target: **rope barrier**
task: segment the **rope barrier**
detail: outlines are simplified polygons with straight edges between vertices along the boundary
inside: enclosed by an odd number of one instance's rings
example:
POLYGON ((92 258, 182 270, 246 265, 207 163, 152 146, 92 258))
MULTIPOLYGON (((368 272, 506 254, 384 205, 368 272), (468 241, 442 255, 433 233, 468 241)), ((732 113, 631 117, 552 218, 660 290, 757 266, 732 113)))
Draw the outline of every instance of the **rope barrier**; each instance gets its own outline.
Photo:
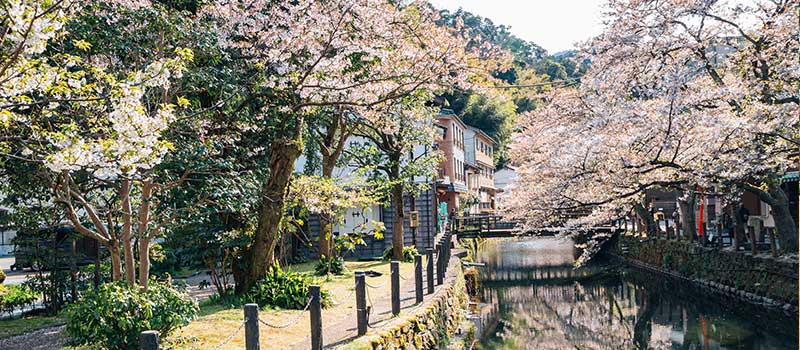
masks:
POLYGON ((307 311, 314 297, 310 297, 304 309, 298 312, 296 318, 291 321, 283 325, 278 326, 270 324, 263 320, 259 317, 258 321, 268 327, 278 329, 284 329, 289 327, 297 323, 302 317, 305 311, 307 311))
POLYGON ((217 350, 221 347, 229 342, 238 334, 248 321, 246 317, 243 322, 240 324, 238 328, 225 339, 220 343, 214 346, 211 350, 217 350))
POLYGON ((386 284, 382 284, 377 286, 374 286, 370 284, 365 281, 365 285, 370 288, 377 289, 383 288, 387 285, 386 284))
MULTIPOLYGON (((365 289, 366 294, 368 302, 369 302, 369 306, 367 309, 367 327, 370 328, 375 328, 369 322, 370 315, 374 308, 370 293, 369 294, 369 289, 365 289)), ((376 322, 376 324, 381 322, 383 321, 378 321, 380 322, 376 322)))

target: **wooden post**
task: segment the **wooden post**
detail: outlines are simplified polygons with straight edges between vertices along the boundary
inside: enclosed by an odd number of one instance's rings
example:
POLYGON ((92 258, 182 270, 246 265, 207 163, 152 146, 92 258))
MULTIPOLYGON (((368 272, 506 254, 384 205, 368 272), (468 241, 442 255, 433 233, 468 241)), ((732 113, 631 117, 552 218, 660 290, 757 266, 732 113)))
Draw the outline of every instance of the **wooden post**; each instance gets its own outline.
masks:
POLYGON ((433 249, 429 248, 426 251, 426 262, 427 272, 426 270, 427 278, 427 290, 428 294, 432 294, 434 290, 434 278, 433 274, 434 274, 433 260, 434 256, 433 253, 433 249))
POLYGON ((437 261, 436 275, 437 281, 437 285, 442 285, 443 283, 443 279, 444 275, 443 270, 443 261, 444 257, 443 256, 444 250, 443 245, 440 243, 438 244, 437 261))
POLYGON ((443 276, 447 272, 450 259, 450 234, 448 233, 449 234, 445 234, 443 243, 444 249, 445 255, 444 253, 443 272, 443 276))
POLYGON ((355 272, 355 289, 356 299, 357 321, 358 336, 366 334, 368 321, 367 314, 366 295, 365 272, 355 272))
POLYGON ((422 256, 418 254, 414 256, 415 278, 415 289, 416 303, 423 303, 423 287, 422 264, 422 256))
POLYGON ((391 292, 392 314, 397 316, 400 312, 400 290, 399 261, 393 261, 390 263, 391 275, 391 292))
POLYGON ((321 290, 319 285, 309 285, 309 294, 312 299, 310 303, 310 315, 311 337, 311 345, 312 350, 322 350, 323 339, 322 330, 321 305, 321 290))
POLYGON ((250 303, 244 305, 245 331, 245 336, 246 350, 260 350, 259 331, 259 308, 258 304, 250 303))
POLYGON ((159 332, 151 330, 149 331, 145 331, 140 334, 140 347, 139 345, 140 350, 159 350, 159 332))

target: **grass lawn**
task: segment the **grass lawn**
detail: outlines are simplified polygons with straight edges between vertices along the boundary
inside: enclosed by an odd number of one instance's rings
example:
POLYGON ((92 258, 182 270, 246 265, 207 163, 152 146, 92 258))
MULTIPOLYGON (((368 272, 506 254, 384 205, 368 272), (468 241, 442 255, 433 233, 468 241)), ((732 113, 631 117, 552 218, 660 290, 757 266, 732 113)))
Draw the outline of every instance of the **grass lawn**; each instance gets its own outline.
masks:
POLYGON ((65 323, 65 319, 61 315, 53 316, 47 316, 34 315, 30 316, 22 316, 24 317, 5 320, 0 320, 0 339, 22 334, 44 328, 60 325, 65 323))
MULTIPOLYGON (((368 282, 381 288, 369 291, 375 295, 388 295, 390 288, 389 277, 390 263, 381 261, 369 262, 345 262, 348 272, 342 276, 333 276, 329 278, 313 276, 315 262, 288 266, 288 269, 312 276, 317 283, 329 291, 337 304, 329 308, 323 310, 323 323, 325 328, 339 324, 351 324, 355 328, 355 303, 353 271, 372 270, 383 273, 382 277, 368 278, 368 282)), ((176 344, 176 349, 203 349, 213 347, 225 340, 242 325, 244 319, 242 308, 228 309, 220 305, 206 304, 201 306, 199 318, 169 337, 166 342, 176 344)), ((308 312, 305 312, 295 324, 283 329, 275 329, 260 325, 260 342, 265 349, 285 349, 302 341, 309 336, 309 323, 308 312)), ((282 325, 297 318, 299 314, 299 310, 262 309, 258 318, 275 325, 282 325)), ((225 345, 220 350, 244 348, 244 330, 240 329, 238 333, 225 345)), ((413 277, 413 263, 402 263, 400 276, 413 277)))

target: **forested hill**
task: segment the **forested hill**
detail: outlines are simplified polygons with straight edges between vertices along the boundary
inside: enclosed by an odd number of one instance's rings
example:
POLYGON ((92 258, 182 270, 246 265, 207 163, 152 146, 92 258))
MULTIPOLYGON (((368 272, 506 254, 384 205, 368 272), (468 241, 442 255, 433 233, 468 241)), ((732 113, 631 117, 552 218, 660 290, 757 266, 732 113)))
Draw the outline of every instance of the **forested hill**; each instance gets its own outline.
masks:
POLYGON ((443 95, 442 100, 445 106, 452 109, 465 123, 481 129, 498 141, 495 154, 495 165, 501 168, 507 161, 507 150, 517 114, 534 110, 539 102, 541 93, 552 88, 546 82, 561 81, 577 83, 588 67, 588 62, 575 62, 576 51, 568 51, 550 54, 536 43, 519 38, 510 32, 510 27, 495 23, 488 19, 460 9, 456 11, 440 10, 440 24, 458 28, 473 40, 472 45, 478 45, 487 41, 510 52, 513 58, 513 64, 507 70, 492 72, 502 85, 492 94, 487 96, 465 91, 457 91, 443 95))

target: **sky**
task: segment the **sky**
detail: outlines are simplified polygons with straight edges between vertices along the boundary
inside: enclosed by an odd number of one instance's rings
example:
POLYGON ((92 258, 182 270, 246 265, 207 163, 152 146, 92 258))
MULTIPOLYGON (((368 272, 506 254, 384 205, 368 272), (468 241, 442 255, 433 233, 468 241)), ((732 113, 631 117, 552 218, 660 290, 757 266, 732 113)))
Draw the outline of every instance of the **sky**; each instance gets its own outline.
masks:
POLYGON ((601 33, 603 28, 602 24, 603 0, 451 0, 429 0, 436 7, 441 9, 456 10, 460 7, 474 14, 490 19, 496 24, 502 24, 511 27, 510 31, 515 35, 521 38, 535 43, 544 48, 551 54, 575 48, 575 43, 589 39, 601 33))

